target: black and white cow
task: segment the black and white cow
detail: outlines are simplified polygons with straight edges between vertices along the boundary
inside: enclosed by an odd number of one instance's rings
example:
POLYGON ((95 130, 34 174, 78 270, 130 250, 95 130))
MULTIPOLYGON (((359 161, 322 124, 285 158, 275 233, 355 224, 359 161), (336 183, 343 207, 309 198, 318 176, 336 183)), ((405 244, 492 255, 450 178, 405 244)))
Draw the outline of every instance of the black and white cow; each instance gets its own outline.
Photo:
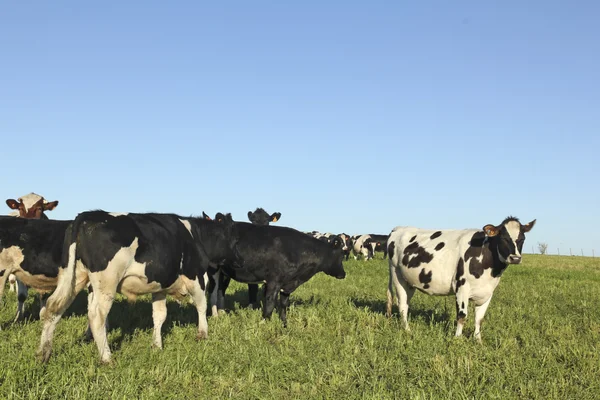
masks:
MULTIPOLYGON (((282 214, 280 212, 276 212, 270 215, 262 208, 257 208, 254 212, 248 211, 248 219, 253 225, 266 226, 272 222, 276 222, 280 219, 282 214)), ((218 271, 211 279, 209 286, 210 291, 216 283, 215 280, 219 280, 220 293, 224 294, 231 281, 230 277, 218 271)), ((252 283, 248 283, 249 308, 259 308, 258 293, 258 284, 252 283)), ((211 302, 212 316, 217 316, 219 312, 225 312, 224 307, 224 301, 222 298, 221 301, 211 302), (217 307, 220 303, 221 308, 217 307)), ((203 212, 203 217, 210 220, 210 217, 203 212)), ((221 213, 217 213, 216 218, 220 218, 221 213)))
MULTIPOLYGON (((9 215, 21 218, 32 219, 48 219, 44 212, 53 210, 58 205, 58 201, 49 202, 42 196, 32 192, 17 199, 7 199, 6 203, 9 208, 13 210, 9 215)), ((19 281, 14 274, 10 274, 8 278, 10 291, 16 291, 18 301, 17 312, 15 317, 15 321, 21 320, 24 315, 24 303, 28 295, 28 288, 23 282, 19 281)), ((43 306, 43 300, 40 296, 40 301, 43 306)))
MULTIPOLYGON (((219 265, 226 275, 237 281, 247 283, 265 283, 265 299, 263 303, 263 315, 265 319, 270 317, 274 309, 279 295, 279 316, 286 326, 286 312, 289 302, 289 295, 302 284, 319 272, 341 279, 345 278, 345 272, 342 265, 343 255, 341 248, 342 244, 339 238, 330 243, 316 239, 302 232, 286 227, 262 226, 240 222, 236 222, 239 235, 238 248, 245 265, 241 268, 234 268, 228 264, 219 265)), ((211 302, 223 303, 224 299, 224 291, 216 284, 211 295, 211 302)), ((223 304, 218 304, 219 309, 224 308, 223 304)))
POLYGON ((353 235, 353 246, 352 248, 354 259, 357 260, 361 254, 364 260, 371 260, 374 256, 374 246, 372 245, 372 241, 371 235, 365 234, 363 235, 353 235))
POLYGON ((511 264, 519 264, 522 259, 522 250, 526 234, 535 226, 535 220, 525 225, 521 224, 517 218, 508 217, 499 226, 487 225, 481 230, 427 230, 409 227, 395 227, 388 240, 390 274, 387 295, 387 315, 391 317, 394 291, 397 297, 398 305, 406 329, 408 330, 407 315, 410 301, 416 289, 430 295, 456 295, 457 321, 456 336, 461 336, 469 301, 473 301, 475 305, 475 339, 481 340, 481 323, 503 272, 511 264))
POLYGON ((171 214, 126 214, 92 211, 79 214, 74 221, 70 235, 66 235, 63 251, 63 264, 66 268, 60 268, 57 288, 49 298, 42 316, 43 330, 38 353, 44 362, 50 358, 54 330, 61 317, 83 286, 75 282, 85 283, 89 278, 93 291, 88 298, 88 314, 89 324, 102 362, 110 362, 111 354, 107 341, 105 323, 116 293, 120 292, 130 299, 135 299, 138 295, 152 293, 152 302, 154 327, 153 345, 162 349, 161 327, 166 318, 166 294, 180 298, 189 295, 196 307, 199 320, 197 338, 207 338, 206 303, 207 270, 215 267, 217 262, 228 261, 232 266, 242 262, 236 248, 238 238, 236 226, 228 213, 222 222, 208 221, 202 218, 186 218, 171 214))
POLYGON ((342 241, 342 251, 344 255, 346 261, 348 260, 350 253, 351 252, 353 247, 353 243, 351 237, 344 233, 342 233, 338 235, 342 241))
MULTIPOLYGON (((27 286, 34 288, 41 294, 53 291, 56 286, 58 273, 61 262, 62 249, 66 230, 72 221, 65 221, 42 219, 29 219, 9 217, 0 217, 0 300, 2 296, 7 278, 13 274, 25 289, 25 294, 27 286)), ((19 307, 17 315, 17 320, 22 316, 23 308, 22 304, 27 297, 21 297, 22 290, 19 290, 19 307)), ((42 300, 41 309, 44 305, 42 300)))

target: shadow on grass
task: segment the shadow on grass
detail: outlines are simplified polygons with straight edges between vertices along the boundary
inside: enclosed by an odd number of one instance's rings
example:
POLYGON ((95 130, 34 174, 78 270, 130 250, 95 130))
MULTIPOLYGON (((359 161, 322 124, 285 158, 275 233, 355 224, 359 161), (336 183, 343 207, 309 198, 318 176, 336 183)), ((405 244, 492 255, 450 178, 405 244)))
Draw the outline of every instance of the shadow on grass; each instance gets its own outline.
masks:
MULTIPOLYGON (((453 321, 455 316, 450 314, 446 308, 442 309, 431 308, 423 309, 412 307, 409 310, 409 324, 411 319, 423 320, 426 324, 446 324, 450 321, 453 321)), ((371 312, 386 315, 386 302, 378 300, 356 299, 351 299, 352 304, 358 308, 368 308, 371 312)), ((394 306, 392 316, 400 319, 400 315, 395 304, 394 306)))

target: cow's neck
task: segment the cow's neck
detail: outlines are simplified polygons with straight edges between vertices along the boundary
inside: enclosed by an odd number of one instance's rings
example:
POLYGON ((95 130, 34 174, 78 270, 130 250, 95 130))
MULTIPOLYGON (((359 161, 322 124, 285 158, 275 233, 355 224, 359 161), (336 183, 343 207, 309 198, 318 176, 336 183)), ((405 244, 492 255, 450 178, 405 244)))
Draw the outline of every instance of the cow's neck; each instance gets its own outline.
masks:
POLYGON ((491 269, 492 269, 491 273, 492 277, 500 277, 509 265, 500 260, 500 258, 498 254, 498 250, 496 240, 491 240, 490 238, 486 238, 485 243, 484 241, 484 246, 488 248, 490 254, 491 252, 492 264, 491 269))

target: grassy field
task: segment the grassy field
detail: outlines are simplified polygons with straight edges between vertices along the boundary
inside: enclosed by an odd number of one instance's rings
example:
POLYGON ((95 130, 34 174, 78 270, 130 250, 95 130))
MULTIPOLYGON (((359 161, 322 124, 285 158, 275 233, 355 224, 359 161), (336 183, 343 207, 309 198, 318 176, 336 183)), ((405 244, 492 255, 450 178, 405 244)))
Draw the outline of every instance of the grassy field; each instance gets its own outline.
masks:
MULTIPOLYGON (((139 398, 360 398, 378 399, 397 398, 470 398, 585 399, 600 398, 600 259, 526 255, 522 265, 509 267, 496 291, 482 328, 483 345, 477 344, 473 338, 473 310, 471 306, 464 338, 454 339, 455 309, 452 297, 431 297, 418 293, 414 297, 410 314, 411 333, 403 332, 396 307, 394 319, 384 317, 388 262, 380 259, 368 262, 349 261, 346 265, 347 278, 341 281, 319 274, 293 294, 287 329, 283 327, 277 317, 261 323, 260 311, 246 309, 247 295, 245 285, 233 285, 227 304, 232 311, 227 315, 209 319, 209 340, 196 342, 196 312, 191 305, 182 306, 169 302, 169 316, 163 328, 164 351, 150 348, 152 327, 150 302, 145 297, 131 304, 122 299, 115 303, 109 317, 111 329, 109 336, 114 360, 113 365, 101 366, 95 344, 84 342, 86 294, 82 293, 58 326, 54 344, 54 353, 48 365, 39 364, 34 356, 41 330, 40 320, 35 319, 11 326, 16 304, 15 294, 7 294, 0 314, 0 398, 32 398, 39 399, 72 398, 124 399, 139 398)), ((38 311, 38 300, 31 295, 27 305, 33 314, 38 311)))

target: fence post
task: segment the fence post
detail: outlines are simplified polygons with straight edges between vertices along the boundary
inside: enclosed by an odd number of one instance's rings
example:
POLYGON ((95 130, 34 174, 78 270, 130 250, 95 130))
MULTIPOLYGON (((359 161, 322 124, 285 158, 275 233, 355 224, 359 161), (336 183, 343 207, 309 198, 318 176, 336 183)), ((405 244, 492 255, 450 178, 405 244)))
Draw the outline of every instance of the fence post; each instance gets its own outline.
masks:
POLYGON ((532 254, 535 254, 534 247, 532 244, 532 254))
POLYGON ((570 250, 570 255, 573 256, 571 247, 570 250))
POLYGON ((592 248, 592 257, 595 258, 594 248, 593 250, 592 248))
POLYGON ((557 248, 557 252, 560 257, 560 248, 557 248))
POLYGON ((582 258, 584 256, 583 249, 581 249, 582 258))

